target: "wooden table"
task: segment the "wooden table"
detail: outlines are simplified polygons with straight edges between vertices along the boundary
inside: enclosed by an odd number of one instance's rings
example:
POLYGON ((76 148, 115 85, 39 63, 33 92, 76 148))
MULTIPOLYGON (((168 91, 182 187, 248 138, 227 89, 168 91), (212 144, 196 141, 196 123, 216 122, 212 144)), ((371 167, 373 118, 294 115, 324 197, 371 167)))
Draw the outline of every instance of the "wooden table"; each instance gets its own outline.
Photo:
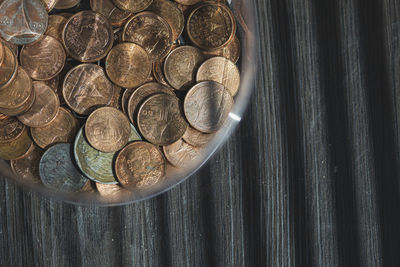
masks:
POLYGON ((258 14, 260 18, 261 60, 255 91, 246 115, 237 131, 208 165, 187 181, 167 193, 153 199, 124 207, 110 208, 79 207, 45 199, 39 195, 26 192, 5 180, 0 180, 0 266, 108 266, 375 266, 400 266, 400 127, 400 0, 257 0, 258 14))

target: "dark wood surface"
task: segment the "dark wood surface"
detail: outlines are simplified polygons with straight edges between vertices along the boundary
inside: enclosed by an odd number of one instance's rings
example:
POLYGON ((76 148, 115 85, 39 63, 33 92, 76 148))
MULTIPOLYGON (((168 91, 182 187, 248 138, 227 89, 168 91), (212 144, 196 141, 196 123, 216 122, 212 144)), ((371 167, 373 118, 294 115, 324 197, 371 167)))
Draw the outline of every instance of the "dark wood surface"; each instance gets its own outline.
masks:
POLYGON ((260 54, 261 61, 255 91, 246 115, 239 128, 226 144, 201 171, 169 192, 150 200, 122 207, 112 208, 79 207, 45 199, 34 193, 28 193, 5 180, 0 180, 0 266, 285 266, 400 266, 400 164, 399 122, 400 108, 400 0, 257 0, 261 43, 260 54))

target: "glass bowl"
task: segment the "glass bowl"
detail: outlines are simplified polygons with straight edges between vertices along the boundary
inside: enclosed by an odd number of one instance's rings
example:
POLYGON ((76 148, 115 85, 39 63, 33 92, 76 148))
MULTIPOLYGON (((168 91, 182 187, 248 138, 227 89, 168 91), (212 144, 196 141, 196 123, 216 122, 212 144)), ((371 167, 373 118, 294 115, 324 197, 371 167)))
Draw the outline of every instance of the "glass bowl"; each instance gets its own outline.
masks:
POLYGON ((13 173, 8 162, 0 160, 0 175, 7 177, 30 190, 37 191, 47 197, 64 201, 70 203, 82 205, 114 206, 127 204, 150 198, 160 194, 183 182, 207 162, 207 161, 229 137, 238 125, 247 106, 252 92, 258 60, 256 56, 258 52, 258 46, 256 16, 254 2, 247 0, 227 0, 235 16, 237 24, 237 35, 241 44, 241 56, 238 65, 241 72, 241 83, 239 92, 235 97, 235 103, 224 126, 219 130, 211 142, 204 149, 203 153, 200 155, 184 169, 176 169, 172 167, 168 167, 165 179, 156 185, 146 189, 124 190, 103 196, 97 193, 91 192, 83 192, 70 194, 60 193, 49 189, 39 184, 28 184, 14 174, 13 173))

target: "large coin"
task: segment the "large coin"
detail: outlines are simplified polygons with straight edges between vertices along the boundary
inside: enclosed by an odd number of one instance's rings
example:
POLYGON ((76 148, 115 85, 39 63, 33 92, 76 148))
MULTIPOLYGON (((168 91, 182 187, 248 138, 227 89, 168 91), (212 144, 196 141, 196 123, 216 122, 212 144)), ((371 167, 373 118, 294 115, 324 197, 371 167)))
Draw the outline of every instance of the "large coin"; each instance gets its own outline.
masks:
MULTIPOLYGON (((59 0, 46 0, 41 0, 45 7, 47 12, 49 12, 54 8, 56 4, 59 0)), ((60 0, 60 1, 64 1, 62 0, 60 0)))
POLYGON ((7 118, 4 120, 0 120, 0 124, 1 128, 0 133, 0 158, 6 160, 13 160, 23 157, 29 149, 32 144, 32 141, 29 135, 27 128, 16 122, 15 118, 7 118))
POLYGON ((95 62, 105 57, 112 47, 114 38, 112 26, 104 16, 98 13, 91 11, 82 11, 69 18, 64 28, 62 36, 63 42, 68 54, 75 59, 84 62, 95 62))
POLYGON ((58 0, 58 1, 55 6, 56 9, 68 9, 73 7, 79 4, 80 2, 80 0, 58 0))
POLYGON ((153 0, 134 0, 136 1, 128 0, 113 0, 113 3, 119 8, 123 10, 126 10, 131 12, 136 13, 140 12, 146 9, 151 4, 153 0))
POLYGON ((115 164, 115 170, 118 180, 123 187, 148 187, 156 184, 161 181, 165 174, 166 162, 164 157, 157 147, 149 143, 140 141, 138 142, 134 142, 125 147, 118 155, 115 164))
POLYGON ((185 142, 181 139, 170 145, 166 146, 163 147, 163 149, 165 156, 170 163, 176 167, 181 168, 187 167, 191 165, 201 152, 199 148, 190 145, 185 142))
POLYGON ((87 182, 87 178, 82 174, 79 171, 74 165, 71 153, 71 144, 57 144, 48 149, 44 154, 40 161, 39 170, 41 179, 44 185, 49 188, 56 191, 67 193, 78 192, 84 187, 87 182))
POLYGON ((63 91, 62 91, 64 99, 69 107, 78 114, 85 115, 89 115, 91 111, 97 107, 107 105, 113 96, 114 88, 113 84, 107 78, 102 67, 92 64, 81 64, 70 70, 65 77, 63 85, 63 91))
POLYGON ((182 137, 186 130, 188 125, 187 124, 182 113, 179 99, 177 97, 165 94, 156 94, 145 100, 139 110, 137 122, 139 129, 144 138, 154 144, 161 145, 168 145, 174 143, 182 137))
POLYGON ((211 50, 203 51, 204 55, 209 58, 217 56, 224 57, 228 59, 234 63, 237 63, 240 57, 240 43, 239 39, 235 36, 235 38, 226 46, 222 48, 215 50, 211 50))
POLYGON ((13 173, 25 182, 32 183, 41 183, 39 171, 39 163, 44 151, 32 143, 32 144, 27 153, 21 158, 17 160, 11 160, 10 163, 13 173))
POLYGON ((0 108, 9 109, 16 109, 20 107, 26 103, 29 99, 32 93, 32 80, 23 68, 19 67, 17 71, 17 75, 13 80, 11 84, 1 90, 0 91, 0 108))
POLYGON ((209 134, 203 133, 191 127, 188 127, 187 130, 183 136, 184 137, 182 137, 185 142, 193 146, 198 147, 203 147, 210 143, 210 142, 215 135, 216 134, 209 134))
POLYGON ((152 64, 150 60, 149 56, 145 50, 140 46, 136 44, 132 43, 121 43, 113 48, 108 55, 106 59, 106 71, 110 79, 116 84, 122 87, 127 88, 133 88, 138 86, 143 83, 147 80, 151 73, 152 64))
POLYGON ((20 59, 21 65, 28 73, 33 79, 38 80, 49 80, 53 78, 59 74, 63 68, 65 63, 66 57, 65 51, 61 43, 54 38, 50 36, 42 36, 44 37, 34 43, 24 46, 21 51, 20 55, 20 59))
POLYGON ((161 17, 151 12, 143 12, 136 15, 130 19, 127 23, 124 28, 123 35, 123 41, 128 42, 132 42, 138 44, 144 48, 148 53, 152 62, 160 60, 166 56, 169 52, 173 44, 173 34, 171 28, 168 23, 161 17))
POLYGON ((188 93, 185 98, 184 105, 184 111, 188 121, 193 128, 205 133, 212 133, 217 131, 224 123, 234 103, 232 96, 225 88, 222 84, 212 81, 205 81, 195 85, 188 93))
POLYGON ((62 43, 62 32, 67 20, 65 17, 58 15, 50 15, 49 18, 48 23, 48 27, 45 33, 45 35, 51 36, 55 38, 61 43, 62 43))
POLYGON ((121 10, 114 5, 114 3, 110 0, 90 0, 90 5, 92 10, 101 14, 108 18, 111 23, 114 27, 121 27, 129 18, 132 14, 130 11, 121 10))
POLYGON ((2 65, 0 67, 0 91, 5 87, 10 84, 17 73, 18 62, 17 61, 16 54, 6 45, 4 45, 4 57, 2 65))

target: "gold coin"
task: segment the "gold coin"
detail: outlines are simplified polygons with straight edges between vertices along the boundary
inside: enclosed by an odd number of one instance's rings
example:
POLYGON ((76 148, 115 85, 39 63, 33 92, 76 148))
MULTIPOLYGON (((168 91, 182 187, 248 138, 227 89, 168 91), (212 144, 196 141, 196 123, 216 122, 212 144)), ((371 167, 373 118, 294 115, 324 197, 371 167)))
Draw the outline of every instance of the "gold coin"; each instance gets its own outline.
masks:
POLYGON ((172 144, 167 146, 163 146, 163 149, 165 156, 170 163, 174 166, 180 168, 182 168, 190 166, 193 162, 198 157, 200 153, 200 149, 196 147, 190 145, 185 142, 181 139, 172 144))
POLYGON ((4 159, 5 160, 15 160, 20 158, 26 154, 32 144, 32 140, 29 136, 28 131, 26 127, 24 127, 21 133, 14 139, 8 142, 1 142, 0 145, 0 158, 4 159))
POLYGON ((39 163, 44 151, 32 143, 28 151, 19 159, 10 161, 11 168, 15 175, 17 176, 25 182, 32 183, 41 183, 39 171, 39 163))
POLYGON ((62 43, 62 32, 67 20, 65 17, 58 15, 50 15, 49 18, 48 23, 48 27, 45 33, 45 35, 51 36, 52 37, 56 39, 61 43, 62 43))
POLYGON ((26 103, 29 99, 32 93, 32 80, 26 72, 22 67, 18 67, 17 74, 13 80, 11 84, 1 90, 0 91, 0 108, 9 109, 16 109, 20 107, 26 103))
POLYGON ((138 13, 148 8, 150 4, 151 4, 153 0, 134 0, 136 1, 128 0, 112 0, 115 5, 120 9, 129 11, 133 13, 138 13))
POLYGON ((80 2, 80 0, 58 0, 55 6, 56 9, 68 9, 73 7, 79 4, 80 2))
POLYGON ((88 118, 85 127, 85 132, 88 142, 96 149, 100 151, 109 153, 118 151, 125 146, 128 142, 130 137, 131 131, 131 127, 128 118, 120 111, 114 108, 110 107, 104 107, 98 109, 91 114, 88 118))
POLYGON ((212 139, 215 135, 216 134, 211 134, 203 133, 191 127, 188 127, 185 133, 182 138, 183 138, 184 141, 189 144, 196 147, 203 147, 207 145, 212 139))
POLYGON ((17 73, 18 64, 16 56, 14 52, 6 45, 4 47, 4 57, 2 65, 0 67, 0 91, 12 82, 14 78, 17 73))
POLYGON ((239 39, 235 36, 235 37, 232 42, 231 42, 226 46, 222 48, 215 50, 213 50, 203 51, 204 55, 209 58, 218 56, 223 57, 224 57, 235 63, 239 60, 240 54, 240 43, 239 39))

